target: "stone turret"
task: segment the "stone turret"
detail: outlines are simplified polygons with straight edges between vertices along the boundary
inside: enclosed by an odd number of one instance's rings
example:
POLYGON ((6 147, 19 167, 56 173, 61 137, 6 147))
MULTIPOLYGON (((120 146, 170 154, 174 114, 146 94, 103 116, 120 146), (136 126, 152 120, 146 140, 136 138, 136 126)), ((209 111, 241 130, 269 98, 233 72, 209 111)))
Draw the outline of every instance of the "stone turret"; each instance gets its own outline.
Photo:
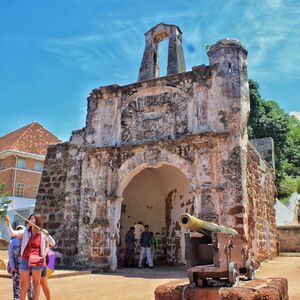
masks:
POLYGON ((167 75, 184 72, 186 70, 183 51, 182 44, 182 33, 179 27, 175 25, 171 25, 160 23, 145 33, 145 47, 142 62, 140 68, 138 80, 139 81, 147 80, 155 78, 160 77, 159 57, 158 52, 158 47, 160 42, 166 39, 169 39, 168 54, 168 58, 167 75))
POLYGON ((240 41, 233 39, 222 39, 210 47, 208 52, 209 64, 213 72, 212 84, 213 98, 218 99, 218 111, 215 112, 219 115, 220 124, 219 130, 234 132, 243 136, 246 132, 247 123, 250 109, 249 92, 247 73, 247 51, 240 41))

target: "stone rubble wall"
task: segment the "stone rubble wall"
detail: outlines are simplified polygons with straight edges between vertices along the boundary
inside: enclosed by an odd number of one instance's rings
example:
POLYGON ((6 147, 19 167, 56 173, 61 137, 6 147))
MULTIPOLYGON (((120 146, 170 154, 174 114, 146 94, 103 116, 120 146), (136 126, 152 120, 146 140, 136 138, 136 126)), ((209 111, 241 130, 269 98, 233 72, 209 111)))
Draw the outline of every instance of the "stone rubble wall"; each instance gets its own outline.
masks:
POLYGON ((81 170, 81 163, 77 151, 77 147, 68 143, 53 145, 49 147, 47 153, 39 189, 37 199, 37 203, 35 208, 35 212, 40 213, 44 216, 46 221, 44 226, 54 238, 56 242, 55 250, 63 254, 63 259, 58 258, 56 262, 66 265, 71 265, 77 263, 76 259, 78 252, 78 236, 79 220, 80 194, 81 170))
POLYGON ((300 225, 295 225, 291 226, 278 226, 279 244, 279 252, 283 253, 286 252, 300 252, 300 225))
POLYGON ((245 224, 245 234, 248 241, 248 245, 251 250, 252 256, 254 256, 259 263, 269 257, 276 256, 278 252, 278 235, 275 220, 275 196, 276 192, 275 181, 275 174, 274 170, 266 161, 262 159, 255 147, 249 142, 248 147, 247 172, 247 201, 245 204, 245 210, 242 211, 241 218, 245 224))
POLYGON ((239 287, 221 288, 195 288, 189 286, 183 280, 173 281, 158 286, 154 291, 155 300, 179 300, 183 299, 192 300, 196 299, 215 300, 266 300, 289 300, 288 289, 288 282, 286 278, 269 278, 267 279, 256 279, 248 282, 246 281, 240 283, 239 287))
POLYGON ((63 253, 64 246, 63 241, 64 228, 65 224, 64 220, 65 204, 65 198, 66 196, 65 191, 67 176, 68 161, 69 155, 68 151, 69 147, 68 142, 56 145, 52 145, 48 147, 41 179, 38 192, 36 205, 35 209, 35 213, 39 213, 45 216, 45 221, 44 228, 47 229, 56 241, 56 245, 55 248, 63 253))

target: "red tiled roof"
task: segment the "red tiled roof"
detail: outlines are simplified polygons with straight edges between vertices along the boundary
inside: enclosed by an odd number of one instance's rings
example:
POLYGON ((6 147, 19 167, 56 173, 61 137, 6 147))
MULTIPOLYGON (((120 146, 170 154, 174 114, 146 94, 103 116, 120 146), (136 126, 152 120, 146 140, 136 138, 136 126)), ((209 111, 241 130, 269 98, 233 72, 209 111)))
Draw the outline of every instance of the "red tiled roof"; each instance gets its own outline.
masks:
POLYGON ((62 141, 42 126, 38 122, 34 122, 10 133, 1 137, 0 138, 0 152, 7 150, 16 150, 29 153, 41 155, 46 155, 47 149, 50 144, 56 144, 62 142, 62 141))

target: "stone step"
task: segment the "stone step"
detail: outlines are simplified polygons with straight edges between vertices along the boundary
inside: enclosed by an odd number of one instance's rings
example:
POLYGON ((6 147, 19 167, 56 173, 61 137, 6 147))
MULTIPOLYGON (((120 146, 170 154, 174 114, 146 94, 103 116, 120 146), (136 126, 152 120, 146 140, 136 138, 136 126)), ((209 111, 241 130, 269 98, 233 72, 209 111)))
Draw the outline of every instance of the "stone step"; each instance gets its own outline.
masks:
MULTIPOLYGON (((91 274, 91 271, 89 270, 76 271, 74 270, 55 270, 55 271, 52 276, 51 276, 47 279, 51 279, 68 277, 83 275, 91 274)), ((11 275, 5 270, 0 270, 0 278, 11 278, 11 275)))
POLYGON ((157 287, 155 291, 155 300, 180 300, 184 299, 195 300, 201 299, 210 300, 231 300, 235 299, 244 300, 267 299, 273 300, 288 300, 288 283, 286 278, 271 278, 264 280, 258 279, 241 283, 240 283, 239 287, 223 288, 196 288, 191 287, 182 280, 170 282, 157 287))
POLYGON ((280 253, 279 256, 286 257, 300 257, 300 252, 282 252, 284 253, 280 253))

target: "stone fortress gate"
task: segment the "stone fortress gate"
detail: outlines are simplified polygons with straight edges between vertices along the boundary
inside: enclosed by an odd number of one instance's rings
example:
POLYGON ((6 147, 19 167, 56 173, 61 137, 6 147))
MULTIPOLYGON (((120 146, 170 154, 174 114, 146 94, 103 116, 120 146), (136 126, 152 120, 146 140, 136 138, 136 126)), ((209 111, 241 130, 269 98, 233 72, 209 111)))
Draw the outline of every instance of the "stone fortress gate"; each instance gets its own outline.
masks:
POLYGON ((144 34, 146 44, 137 82, 126 86, 112 85, 94 89, 88 98, 88 109, 85 128, 72 133, 70 141, 49 147, 39 189, 36 210, 47 217, 46 229, 54 236, 57 242, 56 250, 62 254, 60 265, 94 268, 108 266, 114 270, 122 260, 124 252, 124 237, 130 226, 136 226, 138 236, 143 224, 148 224, 158 240, 155 261, 173 264, 184 263, 184 233, 177 221, 182 213, 187 212, 203 219, 232 227, 239 232, 246 246, 258 262, 277 254, 277 236, 273 204, 275 200, 274 171, 249 141, 246 130, 249 112, 249 94, 247 72, 247 50, 238 40, 224 39, 211 46, 208 52, 209 65, 194 66, 191 71, 186 71, 182 43, 182 32, 177 26, 160 23, 144 34), (165 39, 169 39, 167 76, 160 77, 158 52, 159 42, 165 39))

